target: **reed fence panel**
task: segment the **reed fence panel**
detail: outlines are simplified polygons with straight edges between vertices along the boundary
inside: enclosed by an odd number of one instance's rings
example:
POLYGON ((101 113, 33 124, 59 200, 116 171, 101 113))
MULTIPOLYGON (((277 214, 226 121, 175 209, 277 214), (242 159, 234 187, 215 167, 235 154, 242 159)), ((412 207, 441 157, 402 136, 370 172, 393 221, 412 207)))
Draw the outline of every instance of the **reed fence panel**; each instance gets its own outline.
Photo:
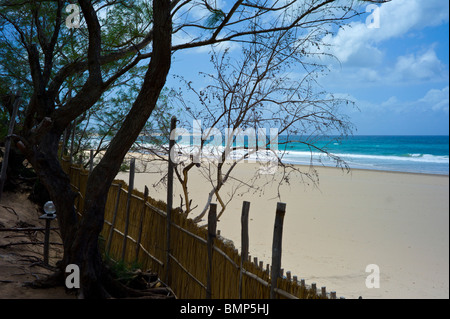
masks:
MULTIPOLYGON (((167 278, 167 283, 179 298, 198 299, 206 297, 208 262, 207 240, 208 230, 199 226, 177 209, 171 211, 170 245, 167 245, 167 216, 165 203, 153 199, 149 196, 147 202, 144 202, 144 194, 136 189, 131 191, 128 224, 126 219, 127 200, 129 191, 127 183, 121 180, 115 180, 109 190, 105 207, 104 226, 100 235, 104 238, 106 254, 115 261, 121 260, 124 242, 127 243, 123 262, 130 264, 136 263, 145 270, 150 270, 159 274, 160 278, 167 278), (123 235, 128 232, 126 242, 123 235), (141 242, 137 240, 141 231, 141 242), (145 212, 142 205, 146 205, 145 212), (170 267, 166 265, 168 259, 170 267), (124 229, 128 225, 128 230, 124 229)), ((212 258, 211 289, 211 297, 215 299, 270 299, 271 276, 269 266, 263 269, 263 261, 245 260, 242 264, 242 277, 241 273, 241 256, 233 245, 219 236, 214 241, 212 258)), ((304 280, 298 281, 296 275, 292 279, 290 273, 277 279, 276 298, 299 298, 303 299, 328 298, 327 294, 324 296, 305 284, 304 280)), ((73 189, 78 195, 75 204, 77 212, 82 219, 89 172, 80 165, 71 163, 70 158, 62 156, 61 165, 70 178, 73 189)), ((334 290, 331 297, 336 298, 334 290)))

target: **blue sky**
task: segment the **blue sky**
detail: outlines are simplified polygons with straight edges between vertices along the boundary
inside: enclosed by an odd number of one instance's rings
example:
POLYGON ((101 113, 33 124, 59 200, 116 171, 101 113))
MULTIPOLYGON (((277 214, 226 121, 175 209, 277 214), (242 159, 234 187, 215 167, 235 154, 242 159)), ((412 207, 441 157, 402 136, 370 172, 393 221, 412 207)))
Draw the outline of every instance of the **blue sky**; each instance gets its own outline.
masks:
MULTIPOLYGON (((356 102, 358 109, 346 110, 356 128, 355 135, 449 135, 449 3, 445 0, 393 0, 369 10, 367 14, 352 20, 349 26, 339 30, 336 34, 323 40, 332 45, 329 51, 339 59, 340 63, 329 61, 330 72, 320 79, 320 84, 328 91, 338 95, 347 97, 356 102), (376 24, 372 24, 374 17, 379 17, 376 24)), ((188 80, 199 81, 198 72, 210 68, 207 48, 174 53, 171 74, 183 75, 188 80)), ((167 85, 175 87, 179 84, 169 76, 167 85)))

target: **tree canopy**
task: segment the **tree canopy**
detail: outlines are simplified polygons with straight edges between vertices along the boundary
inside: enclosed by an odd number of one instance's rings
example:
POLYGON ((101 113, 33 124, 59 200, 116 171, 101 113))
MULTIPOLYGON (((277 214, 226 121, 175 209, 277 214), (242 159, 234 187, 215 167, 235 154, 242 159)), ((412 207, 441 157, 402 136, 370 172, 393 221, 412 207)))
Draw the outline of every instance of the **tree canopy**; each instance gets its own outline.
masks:
POLYGON ((72 1, 26 0, 8 1, 0 1, 0 90, 2 106, 7 110, 12 97, 19 89, 24 102, 20 114, 20 123, 12 137, 17 147, 31 164, 56 205, 59 225, 64 245, 64 254, 60 270, 53 277, 62 280, 65 264, 78 264, 81 270, 81 293, 85 298, 123 296, 131 291, 112 283, 111 277, 102 262, 98 244, 98 235, 103 225, 105 202, 109 187, 120 168, 124 157, 139 135, 158 105, 171 65, 171 56, 174 52, 224 43, 270 43, 271 39, 283 39, 273 48, 283 64, 283 52, 290 52, 292 46, 299 47, 292 61, 304 66, 309 64, 308 58, 317 53, 314 49, 323 45, 322 38, 359 13, 360 1, 316 0, 295 0, 273 1, 263 0, 222 2, 209 0, 164 0, 144 1, 108 0, 80 0, 73 6, 72 1), (107 114, 109 108, 120 108, 120 100, 127 88, 133 88, 133 93, 127 91, 125 95, 130 102, 103 156, 90 175, 86 195, 83 216, 79 221, 74 211, 75 194, 71 188, 69 179, 62 169, 57 154, 63 132, 78 118, 86 116, 96 108, 107 114), (80 14, 80 23, 78 27, 77 10, 80 14))

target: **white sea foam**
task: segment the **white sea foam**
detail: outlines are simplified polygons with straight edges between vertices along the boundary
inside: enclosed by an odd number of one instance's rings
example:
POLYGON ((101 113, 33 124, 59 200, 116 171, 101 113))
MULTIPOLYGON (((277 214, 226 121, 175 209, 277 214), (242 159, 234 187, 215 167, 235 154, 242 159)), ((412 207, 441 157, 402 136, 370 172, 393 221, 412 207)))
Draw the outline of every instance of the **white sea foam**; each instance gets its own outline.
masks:
MULTIPOLYGON (((332 156, 336 156, 345 160, 355 160, 360 159, 370 161, 370 160, 379 161, 402 161, 409 162, 407 161, 418 162, 430 163, 449 164, 449 156, 439 156, 428 154, 408 154, 404 156, 384 155, 374 155, 358 154, 340 153, 336 153, 332 156)), ((325 155, 322 153, 315 152, 293 151, 287 151, 285 155, 286 159, 293 159, 297 158, 303 160, 306 158, 311 158, 316 159, 323 158, 325 155)))
MULTIPOLYGON (((409 162, 426 163, 449 164, 449 156, 440 156, 428 154, 421 154, 417 153, 411 154, 405 154, 404 156, 386 155, 353 154, 347 153, 333 153, 332 155, 340 158, 350 163, 359 163, 367 165, 371 163, 375 165, 380 163, 395 162, 409 162)), ((325 153, 304 151, 286 151, 278 150, 276 152, 278 156, 283 158, 287 162, 295 164, 302 164, 321 161, 325 163, 333 160, 328 158, 325 153)), ((224 146, 208 146, 207 144, 199 155, 198 146, 192 145, 188 145, 176 144, 177 151, 181 152, 184 156, 195 155, 200 156, 204 159, 219 159, 224 150, 224 146)), ((251 149, 248 158, 250 160, 256 160, 273 156, 271 151, 262 150, 256 151, 251 149)), ((228 152, 228 159, 236 160, 240 159, 249 152, 249 150, 239 149, 228 152)), ((157 146, 146 144, 146 148, 154 148, 157 146)), ((168 149, 169 145, 163 145, 163 149, 168 149)))
MULTIPOLYGON (((415 153, 408 153, 401 156, 395 155, 376 155, 362 154, 340 153, 333 153, 331 154, 343 160, 352 168, 380 169, 387 170, 444 174, 449 174, 449 156, 415 153)), ((282 149, 270 151, 262 150, 257 151, 250 149, 250 153, 245 159, 246 162, 265 163, 277 161, 274 152, 286 163, 305 165, 313 164, 315 165, 336 166, 336 161, 325 154, 315 151, 298 151, 294 150, 284 151, 282 149)), ((202 160, 220 161, 222 153, 225 148, 221 146, 206 144, 200 155, 198 146, 194 145, 176 143, 176 150, 179 160, 185 160, 189 161, 190 155, 194 155, 195 159, 202 160)), ((240 161, 244 160, 244 155, 248 154, 249 150, 241 148, 229 152, 226 160, 231 160, 240 161)), ((148 148, 158 150, 162 153, 169 148, 169 145, 156 146, 149 144, 143 145, 148 148)))

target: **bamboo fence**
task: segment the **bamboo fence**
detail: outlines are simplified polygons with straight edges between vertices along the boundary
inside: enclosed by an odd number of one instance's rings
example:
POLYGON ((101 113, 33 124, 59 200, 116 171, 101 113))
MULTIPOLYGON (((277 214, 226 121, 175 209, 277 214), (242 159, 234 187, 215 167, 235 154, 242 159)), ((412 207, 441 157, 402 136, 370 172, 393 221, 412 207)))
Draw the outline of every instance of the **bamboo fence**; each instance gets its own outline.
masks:
MULTIPOLYGON (((154 271, 162 278, 166 278, 165 284, 171 287, 178 298, 189 299, 213 298, 218 299, 267 299, 271 297, 283 299, 336 299, 336 292, 327 292, 324 286, 319 292, 315 284, 307 285, 303 279, 299 280, 289 272, 281 270, 277 280, 272 282, 271 266, 248 256, 243 259, 236 248, 228 241, 215 234, 208 235, 208 229, 199 226, 177 209, 171 210, 170 237, 167 238, 167 220, 166 203, 158 201, 135 189, 130 192, 125 181, 115 180, 110 187, 105 208, 104 226, 101 235, 105 240, 105 252, 115 261, 123 260, 127 264, 138 264, 142 269, 154 271), (272 284, 276 282, 276 287, 272 284)), ((79 194, 75 204, 78 215, 82 218, 86 189, 89 173, 78 164, 73 164, 69 157, 62 156, 61 161, 63 168, 70 178, 73 190, 79 194)), ((248 204, 246 214, 248 218, 248 204)))

